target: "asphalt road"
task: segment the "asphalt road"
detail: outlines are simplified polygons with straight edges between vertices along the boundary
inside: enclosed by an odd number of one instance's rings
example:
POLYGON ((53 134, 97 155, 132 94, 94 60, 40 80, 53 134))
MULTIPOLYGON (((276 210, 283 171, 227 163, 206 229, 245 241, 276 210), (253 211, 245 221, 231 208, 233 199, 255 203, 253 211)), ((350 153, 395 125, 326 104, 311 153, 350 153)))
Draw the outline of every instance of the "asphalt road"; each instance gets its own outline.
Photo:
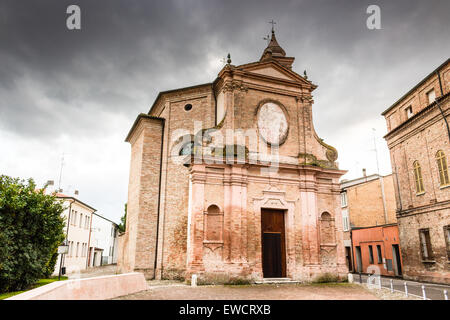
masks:
MULTIPOLYGON (((407 282, 408 294, 419 296, 423 298, 422 285, 425 287, 425 294, 427 299, 436 300, 445 300, 444 290, 447 290, 447 295, 450 296, 450 286, 446 285, 435 284, 427 283, 423 283, 395 278, 385 277, 381 277, 381 286, 387 288, 391 288, 390 281, 393 281, 393 289, 405 293, 405 287, 404 283, 407 282)), ((359 282, 359 274, 353 274, 354 280, 355 282, 359 282)), ((362 281, 367 283, 368 275, 361 275, 362 281)))

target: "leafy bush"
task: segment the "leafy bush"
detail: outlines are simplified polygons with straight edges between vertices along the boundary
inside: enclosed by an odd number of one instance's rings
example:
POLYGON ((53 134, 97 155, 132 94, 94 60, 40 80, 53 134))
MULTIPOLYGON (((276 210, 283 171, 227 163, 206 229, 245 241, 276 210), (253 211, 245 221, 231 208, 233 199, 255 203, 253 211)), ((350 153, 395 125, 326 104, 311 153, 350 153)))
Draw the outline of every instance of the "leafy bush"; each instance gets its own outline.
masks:
POLYGON ((55 269, 55 266, 57 262, 59 255, 56 248, 50 259, 48 261, 46 265, 45 266, 43 275, 45 278, 49 278, 51 276, 55 269))
POLYGON ((61 215, 64 210, 62 203, 53 196, 44 194, 43 190, 36 191, 36 185, 32 179, 25 181, 1 175, 0 180, 0 292, 15 291, 26 289, 47 273, 46 267, 50 267, 50 261, 57 247, 64 239, 64 220, 61 215))

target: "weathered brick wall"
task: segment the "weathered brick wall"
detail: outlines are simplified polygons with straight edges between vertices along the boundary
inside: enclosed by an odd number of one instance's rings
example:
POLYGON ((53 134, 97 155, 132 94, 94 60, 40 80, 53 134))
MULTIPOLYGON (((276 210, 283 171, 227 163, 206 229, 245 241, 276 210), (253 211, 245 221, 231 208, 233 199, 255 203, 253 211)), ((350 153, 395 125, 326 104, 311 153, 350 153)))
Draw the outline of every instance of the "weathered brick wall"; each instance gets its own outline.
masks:
MULTIPOLYGON (((450 187, 440 185, 438 169, 435 156, 438 150, 443 150, 449 165, 450 146, 448 132, 442 115, 436 105, 429 105, 424 94, 431 88, 435 89, 437 99, 441 96, 437 74, 433 74, 399 102, 397 106, 385 114, 389 131, 386 138, 391 155, 391 161, 393 172, 397 171, 399 193, 395 187, 397 200, 401 209, 397 215, 399 227, 405 278, 427 281, 449 283, 448 260, 445 238, 443 227, 450 224, 450 187), (431 244, 434 256, 434 262, 422 261, 419 233, 419 229, 430 228, 431 244), (417 193, 415 183, 413 164, 416 160, 420 163, 423 182, 424 192, 417 193), (424 111, 408 120, 400 115, 403 109, 408 103, 412 103, 414 114, 423 109, 424 111), (396 124, 397 130, 393 124, 393 120, 396 124)), ((444 96, 450 89, 450 62, 447 62, 440 70, 444 96)), ((439 101, 445 116, 450 122, 450 102, 448 97, 439 101)))
POLYGON ((346 188, 349 217, 350 223, 352 227, 366 227, 393 223, 397 222, 396 215, 396 207, 393 174, 383 177, 383 180, 386 206, 388 219, 386 222, 384 213, 381 186, 381 184, 379 179, 372 180, 367 182, 346 188))
POLYGON ((159 119, 142 118, 130 140, 132 146, 131 151, 131 162, 130 171, 129 192, 127 210, 127 228, 124 241, 128 248, 123 249, 128 252, 120 258, 124 271, 138 270, 144 272, 147 278, 153 275, 156 245, 156 233, 158 210, 159 180, 159 171, 161 156, 161 141, 162 136, 163 122, 159 119))
POLYGON ((404 278, 419 281, 424 281, 444 283, 450 284, 449 258, 447 255, 444 227, 450 225, 450 208, 439 210, 434 210, 430 213, 406 215, 399 218, 399 231, 401 242, 401 249, 404 268, 404 278), (432 262, 423 262, 420 246, 419 229, 428 228, 430 233, 431 244, 434 258, 432 262))
POLYGON ((212 92, 210 86, 202 86, 202 87, 184 90, 165 96, 164 111, 159 115, 166 119, 162 175, 160 230, 158 243, 159 247, 157 270, 157 278, 170 279, 184 278, 186 267, 187 229, 189 173, 189 169, 181 164, 184 156, 177 156, 180 148, 176 141, 180 134, 195 134, 194 129, 208 128, 214 126, 215 117, 212 99, 212 92), (192 109, 187 111, 183 108, 187 104, 192 104, 192 109), (201 127, 195 127, 195 121, 202 123, 201 127), (178 129, 183 129, 184 133, 177 133, 178 129))

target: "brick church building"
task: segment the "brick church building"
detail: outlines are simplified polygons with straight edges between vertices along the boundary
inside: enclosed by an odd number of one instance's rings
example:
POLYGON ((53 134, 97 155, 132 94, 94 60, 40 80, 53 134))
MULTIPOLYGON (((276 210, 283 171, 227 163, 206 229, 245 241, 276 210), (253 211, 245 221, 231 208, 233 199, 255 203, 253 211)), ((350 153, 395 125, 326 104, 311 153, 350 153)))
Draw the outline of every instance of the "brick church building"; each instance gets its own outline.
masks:
POLYGON ((192 274, 197 274, 200 279, 244 279, 256 281, 266 278, 285 278, 301 281, 310 281, 324 273, 345 276, 348 271, 344 256, 339 178, 346 172, 338 169, 336 149, 326 144, 315 132, 312 119, 312 93, 317 86, 307 79, 306 71, 303 76, 291 70, 295 57, 288 57, 278 43, 273 30, 271 38, 259 61, 241 65, 233 65, 230 58, 213 82, 159 93, 149 112, 138 116, 126 139, 131 145, 131 155, 126 232, 120 237, 119 267, 122 272, 143 271, 147 278, 166 279, 189 279, 192 274))

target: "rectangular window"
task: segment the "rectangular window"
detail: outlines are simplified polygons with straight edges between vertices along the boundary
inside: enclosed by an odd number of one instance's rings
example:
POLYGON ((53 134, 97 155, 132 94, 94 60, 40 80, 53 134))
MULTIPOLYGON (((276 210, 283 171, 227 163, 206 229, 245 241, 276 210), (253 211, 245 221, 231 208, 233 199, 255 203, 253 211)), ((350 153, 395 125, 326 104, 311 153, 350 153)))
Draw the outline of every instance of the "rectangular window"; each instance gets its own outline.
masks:
POLYGON ((83 214, 80 214, 79 225, 80 229, 82 226, 83 214))
POLYGON ((76 251, 76 252, 75 256, 78 257, 79 255, 79 242, 77 242, 76 251))
POLYGON ((412 117, 413 115, 413 113, 412 106, 408 106, 405 110, 407 118, 408 119, 412 117))
POLYGON ((381 245, 377 245, 377 253, 378 263, 381 264, 382 262, 382 256, 381 245))
POLYGON ((393 271, 392 264, 392 259, 386 259, 386 265, 387 271, 393 271))
POLYGON ((435 101, 435 97, 436 98, 434 89, 433 89, 429 91, 428 91, 426 95, 427 95, 428 103, 429 104, 430 104, 435 101))
POLYGON ((422 255, 422 259, 425 260, 432 260, 433 258, 431 242, 430 236, 429 229, 422 229, 420 230, 419 230, 421 249, 422 255))
POLYGON ((342 192, 341 195, 341 207, 346 207, 347 205, 347 194, 346 192, 342 192))
POLYGON ((444 233, 446 242, 447 252, 447 257, 450 262, 450 225, 444 227, 444 233))
POLYGON ((343 210, 342 212, 343 224, 343 231, 348 231, 350 230, 350 226, 348 212, 347 210, 343 210))
POLYGON ((368 246, 369 252, 369 263, 372 264, 374 263, 373 250, 372 245, 370 245, 368 246))

